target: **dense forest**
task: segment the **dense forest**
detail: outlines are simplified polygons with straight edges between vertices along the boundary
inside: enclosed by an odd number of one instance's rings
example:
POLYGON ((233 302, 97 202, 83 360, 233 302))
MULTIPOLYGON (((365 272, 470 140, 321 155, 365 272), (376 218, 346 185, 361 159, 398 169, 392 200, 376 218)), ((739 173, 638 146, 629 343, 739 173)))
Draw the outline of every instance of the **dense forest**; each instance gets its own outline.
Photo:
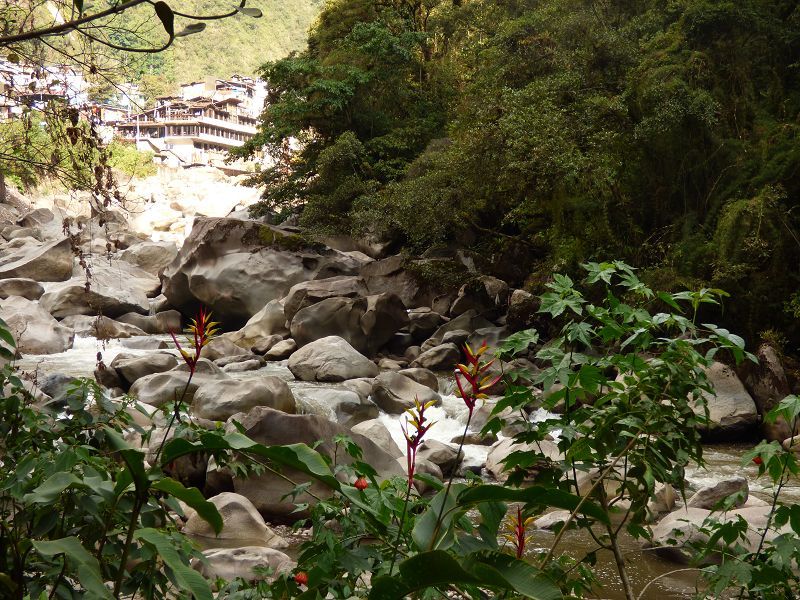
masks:
POLYGON ((302 205, 301 222, 319 231, 378 237, 415 252, 470 248, 488 271, 537 292, 554 269, 574 271, 581 261, 621 258, 640 268, 645 280, 662 289, 709 286, 732 294, 718 318, 753 339, 762 334, 788 338, 792 352, 800 341, 800 266, 798 112, 800 108, 800 10, 797 2, 782 0, 647 0, 643 1, 533 0, 335 0, 327 3, 309 37, 307 50, 266 65, 262 72, 271 84, 271 101, 252 149, 267 143, 282 160, 258 177, 265 190, 260 210, 286 213, 302 205))

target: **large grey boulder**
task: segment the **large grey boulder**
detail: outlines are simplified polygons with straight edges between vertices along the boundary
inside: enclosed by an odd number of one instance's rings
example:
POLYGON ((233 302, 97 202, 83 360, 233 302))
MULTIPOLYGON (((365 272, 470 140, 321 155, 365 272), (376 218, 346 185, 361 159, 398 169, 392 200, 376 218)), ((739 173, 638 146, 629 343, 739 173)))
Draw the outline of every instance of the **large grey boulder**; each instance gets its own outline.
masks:
POLYGON ((297 235, 259 222, 225 218, 198 218, 194 220, 193 229, 175 259, 162 272, 163 290, 172 305, 186 314, 192 314, 200 303, 208 306, 219 321, 240 326, 264 307, 266 302, 284 297, 293 284, 308 280, 355 274, 361 263, 353 257, 318 244, 312 244, 297 235))
POLYGON ((30 300, 38 300, 44 292, 44 288, 38 282, 31 279, 23 278, 9 278, 7 279, 0 279, 0 299, 5 299, 11 296, 20 296, 30 300))
POLYGON ((18 351, 24 354, 50 354, 64 352, 73 346, 74 333, 72 329, 60 324, 38 303, 19 296, 12 296, 0 302, 0 317, 5 321, 16 341, 18 351))
POLYGON ((464 284, 460 289, 450 308, 450 316, 455 317, 462 314, 471 309, 490 319, 495 319, 505 312, 508 306, 510 292, 509 287, 504 281, 491 276, 480 276, 464 284))
POLYGON ((737 508, 742 506, 748 501, 749 488, 747 479, 742 476, 732 476, 717 482, 715 484, 702 487, 693 495, 687 501, 687 507, 701 508, 711 510, 715 508, 725 499, 735 494, 741 494, 740 499, 737 503, 737 508))
MULTIPOLYGON (((704 394, 709 413, 709 424, 703 429, 707 438, 719 441, 735 441, 751 434, 758 423, 758 416, 755 403, 734 371, 729 367, 716 361, 705 371, 714 389, 714 395, 704 394)), ((702 406, 697 403, 695 410, 699 415, 704 412, 702 406)))
POLYGON ((243 381, 232 379, 203 382, 194 394, 191 409, 195 416, 215 421, 224 421, 236 413, 246 412, 255 407, 268 407, 282 412, 295 413, 295 398, 285 381, 277 377, 271 376, 243 381))
POLYGON ((446 322, 446 319, 438 313, 427 308, 425 309, 418 309, 409 311, 409 319, 408 330, 415 343, 422 343, 427 339, 441 326, 446 322))
POLYGON ((172 262, 177 255, 178 251, 177 247, 174 242, 165 242, 143 241, 131 245, 120 253, 120 259, 130 263, 154 275, 158 275, 160 271, 172 262))
POLYGON ((318 387, 306 388, 300 388, 294 389, 299 411, 305 414, 315 414, 349 427, 366 420, 377 418, 379 412, 375 403, 353 391, 318 387))
POLYGON ((453 343, 447 343, 435 346, 419 355, 411 364, 412 367, 416 367, 425 368, 434 371, 438 371, 452 369, 459 361, 461 357, 461 353, 457 345, 453 343))
POLYGON ((182 316, 177 310, 165 310, 152 315, 144 315, 137 313, 127 313, 117 318, 118 321, 136 326, 140 329, 149 334, 165 334, 173 332, 178 333, 182 328, 182 316))
MULTIPOLYGON (((504 463, 505 459, 513 452, 534 452, 537 454, 544 454, 544 460, 558 461, 563 460, 563 456, 560 452, 556 443, 546 440, 533 444, 524 444, 516 443, 513 438, 504 438, 493 444, 487 456, 485 468, 487 473, 499 481, 505 481, 508 477, 504 463)), ((535 479, 535 472, 528 474, 535 479)))
POLYGON ((436 440, 429 439, 423 441, 419 449, 417 456, 431 462, 440 468, 444 476, 450 475, 458 466, 464 457, 463 450, 458 454, 458 447, 453 445, 440 442, 436 440))
POLYGON ((190 509, 182 532, 204 549, 217 548, 238 548, 248 546, 259 546, 280 549, 287 547, 288 543, 265 524, 264 520, 249 500, 243 496, 230 492, 224 492, 208 499, 217 509, 223 521, 222 531, 217 535, 209 524, 194 511, 190 509))
POLYGON ((186 393, 183 400, 186 404, 191 403, 199 385, 221 379, 229 377, 217 367, 218 372, 196 372, 187 386, 189 372, 182 370, 180 366, 170 371, 148 375, 137 379, 130 388, 130 395, 137 398, 142 403, 157 407, 174 402, 181 399, 185 387, 186 393))
MULTIPOLYGON (((301 443, 315 447, 317 451, 340 464, 350 464, 352 460, 340 447, 337 451, 334 439, 341 435, 349 435, 363 450, 363 461, 371 465, 383 479, 402 474, 402 469, 393 457, 368 438, 353 432, 348 428, 315 415, 292 415, 258 406, 245 415, 236 415, 232 418, 239 422, 250 439, 267 446, 301 443)), ((316 499, 310 494, 302 493, 293 501, 284 497, 294 489, 294 484, 270 472, 265 472, 260 475, 252 475, 246 478, 234 478, 233 483, 236 492, 247 497, 266 518, 281 518, 294 520, 302 515, 295 513, 296 503, 316 504, 316 499)), ((283 476, 296 483, 310 482, 310 492, 318 497, 329 497, 331 492, 328 487, 311 479, 302 473, 285 467, 282 471, 283 476)))
POLYGON ((70 315, 61 320, 62 325, 72 328, 79 337, 83 337, 92 336, 102 340, 127 338, 137 336, 144 336, 145 332, 135 326, 102 316, 76 315, 70 315))
POLYGON ((443 338, 446 333, 452 331, 462 330, 470 332, 483 328, 494 327, 494 324, 478 314, 474 309, 469 309, 457 317, 452 319, 437 329, 431 337, 425 341, 421 348, 423 352, 427 350, 443 343, 443 338))
POLYGON ((272 361, 281 360, 288 358, 297 350, 297 343, 292 339, 287 339, 276 343, 264 355, 265 359, 272 361))
POLYGON ((39 282, 64 281, 72 277, 73 263, 73 253, 69 238, 65 238, 40 245, 24 245, 8 252, 3 252, 0 256, 0 278, 28 278, 39 282))
POLYGON ((437 376, 431 370, 419 367, 413 367, 400 370, 399 374, 407 377, 427 387, 436 392, 439 390, 439 382, 437 376))
POLYGON ((72 315, 102 315, 113 318, 132 312, 148 315, 149 309, 148 293, 157 293, 158 280, 148 273, 122 261, 115 261, 110 265, 106 262, 96 261, 92 268, 92 278, 88 281, 84 273, 65 281, 48 285, 45 293, 39 301, 54 317, 61 318, 72 315))
POLYGON ((397 294, 408 308, 424 306, 439 308, 434 306, 436 299, 445 293, 447 285, 442 282, 436 272, 452 273, 453 262, 449 259, 425 258, 411 260, 401 255, 394 255, 381 260, 377 260, 363 266, 360 271, 371 294, 388 293, 397 294))
MULTIPOLYGON (((790 394, 790 388, 782 362, 776 350, 772 344, 764 343, 758 348, 757 355, 758 363, 755 364, 748 360, 743 361, 737 371, 746 388, 751 395, 756 405, 758 413, 763 417, 779 404, 781 400, 790 394)), ((761 422, 761 433, 769 440, 781 441, 791 436, 792 432, 790 425, 781 416, 774 422, 761 422)))
POLYGON ((110 367, 116 370, 127 388, 139 379, 148 375, 169 371, 175 368, 178 363, 177 358, 172 354, 165 352, 153 352, 143 356, 122 353, 116 356, 111 362, 110 367))
POLYGON ((362 377, 375 377, 378 373, 378 367, 374 363, 351 346, 346 340, 336 336, 329 336, 312 342, 293 353, 288 362, 288 367, 296 378, 305 381, 342 381, 362 377))
POLYGON ((382 294, 363 298, 328 298, 300 310, 293 316, 290 326, 291 335, 300 347, 320 338, 334 335, 346 339, 354 348, 368 355, 372 355, 391 339, 392 335, 407 324, 408 318, 405 308, 399 297, 393 294, 382 294))
POLYGON ((396 458, 400 458, 406 456, 394 440, 391 434, 383 422, 376 418, 373 418, 356 424, 351 427, 353 432, 364 436, 370 439, 383 449, 387 453, 396 458))
POLYGON ((212 548, 204 551, 205 561, 196 561, 192 566, 206 578, 213 581, 220 579, 229 582, 239 578, 252 583, 258 581, 271 580, 284 573, 289 573, 296 567, 296 563, 288 556, 279 550, 262 546, 245 546, 237 548, 212 548))
POLYGON ((369 293, 362 277, 356 276, 339 276, 330 278, 302 282, 294 285, 283 300, 285 320, 291 322, 295 314, 301 309, 326 299, 335 297, 348 298, 366 297, 369 293))
POLYGON ((441 403, 441 396, 430 388, 396 372, 389 371, 379 374, 375 379, 371 393, 374 402, 383 410, 391 414, 400 414, 414 406, 416 398, 422 404, 432 401, 437 405, 441 403))
POLYGON ((277 335, 283 337, 289 333, 284 312, 283 304, 278 300, 271 300, 265 306, 249 319, 245 325, 238 331, 231 334, 232 341, 243 348, 250 349, 264 340, 277 335))

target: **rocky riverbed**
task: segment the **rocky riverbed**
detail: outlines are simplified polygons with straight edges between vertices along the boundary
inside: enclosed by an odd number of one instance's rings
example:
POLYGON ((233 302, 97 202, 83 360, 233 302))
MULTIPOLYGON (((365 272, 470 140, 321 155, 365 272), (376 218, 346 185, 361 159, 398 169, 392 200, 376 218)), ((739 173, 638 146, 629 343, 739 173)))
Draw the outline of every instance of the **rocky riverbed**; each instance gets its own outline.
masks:
MULTIPOLYGON (((467 416, 462 402, 453 395, 450 375, 465 343, 494 345, 516 330, 532 327, 548 330, 530 293, 474 271, 474 262, 462 254, 413 258, 388 254, 377 244, 332 238, 325 243, 307 238, 300 229, 246 219, 245 207, 255 198, 233 190, 225 201, 199 194, 181 203, 172 191, 160 199, 155 191, 134 210, 86 211, 86 205, 52 197, 35 204, 15 194, 0 206, 0 313, 17 339, 21 355, 17 362, 41 402, 57 401, 74 377, 94 376, 112 399, 130 395, 150 409, 153 426, 165 426, 155 409, 171 402, 187 381, 187 373, 168 333, 179 330, 201 305, 211 310, 225 332, 206 347, 188 392, 193 418, 208 426, 236 419, 254 440, 268 445, 304 442, 332 455, 332 437, 347 433, 364 448, 364 458, 384 475, 403 475, 405 462, 400 420, 415 398, 435 402, 433 418, 437 423, 419 455, 422 470, 439 478, 468 471, 502 481, 501 461, 512 449, 510 437, 477 435, 497 397, 476 413, 461 460, 455 455, 467 416), (455 271, 469 274, 470 284, 449 286, 443 275, 455 271)), ((743 503, 724 518, 741 514, 756 528, 767 512, 765 482, 755 479, 756 468, 741 470, 738 459, 748 442, 762 435, 780 440, 790 436, 786 423, 762 427, 760 416, 792 390, 775 352, 766 345, 758 350, 761 366, 738 371, 718 362, 708 371, 718 393, 710 400, 711 424, 705 435, 718 446, 708 446, 709 469, 690 471, 687 482, 693 493, 684 506, 671 489, 662 489, 653 508, 654 544, 663 543, 679 528, 690 537, 718 499, 734 491, 745 491, 743 503)), ((189 516, 184 526, 209 555, 209 573, 229 577, 250 572, 258 564, 291 569, 291 543, 272 528, 292 518, 293 505, 286 502, 287 483, 267 474, 238 479, 213 464, 186 462, 173 475, 199 488, 218 505, 226 524, 221 538, 213 538, 202 519, 189 516)), ((646 550, 640 573, 665 573, 687 557, 676 550, 661 558, 646 550)), ((652 597, 682 597, 693 581, 665 577, 652 586, 652 597)), ((545 545, 558 513, 537 520, 537 540, 545 545)), ((514 365, 536 370, 531 354, 514 365)), ((224 195, 224 181, 212 191, 224 195)), ((547 416, 535 410, 528 419, 547 416)), ((581 546, 576 535, 566 543, 581 546)), ((790 485, 789 498, 799 496, 790 485)))

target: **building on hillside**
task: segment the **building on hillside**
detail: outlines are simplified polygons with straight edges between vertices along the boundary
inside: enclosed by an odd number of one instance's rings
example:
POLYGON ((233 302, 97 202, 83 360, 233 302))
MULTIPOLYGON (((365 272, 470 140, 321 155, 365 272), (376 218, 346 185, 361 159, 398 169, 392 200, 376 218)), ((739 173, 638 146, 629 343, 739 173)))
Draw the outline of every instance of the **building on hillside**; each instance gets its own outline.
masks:
POLYGON ((43 109, 49 101, 62 101, 71 106, 81 107, 87 104, 89 85, 79 70, 70 66, 58 65, 34 65, 0 60, 0 121, 18 118, 26 108, 43 109))
POLYGON ((154 108, 135 114, 115 125, 118 137, 135 143, 139 150, 155 152, 157 162, 175 166, 209 165, 224 166, 228 171, 237 169, 223 163, 230 149, 241 146, 256 134, 257 117, 261 112, 266 95, 265 83, 253 79, 234 76, 229 80, 213 79, 181 85, 181 96, 158 98, 154 108))

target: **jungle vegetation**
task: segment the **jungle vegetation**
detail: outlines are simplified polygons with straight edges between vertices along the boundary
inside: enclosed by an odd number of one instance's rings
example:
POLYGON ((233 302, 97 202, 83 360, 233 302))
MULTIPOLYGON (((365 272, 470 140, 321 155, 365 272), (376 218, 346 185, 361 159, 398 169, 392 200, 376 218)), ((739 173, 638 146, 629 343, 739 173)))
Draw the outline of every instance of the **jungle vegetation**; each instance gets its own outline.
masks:
POLYGON ((255 179, 265 190, 260 212, 302 209, 301 222, 323 233, 338 232, 381 237, 411 251, 461 247, 488 258, 484 267, 513 283, 538 292, 555 269, 575 272, 580 262, 615 255, 640 268, 650 284, 672 290, 703 286, 727 290, 733 297, 715 317, 753 339, 766 328, 778 328, 796 348, 800 341, 798 195, 800 188, 799 109, 800 10, 797 2, 782 0, 646 0, 642 1, 534 0, 330 0, 310 33, 307 50, 265 65, 261 72, 271 83, 271 97, 257 137, 244 152, 267 144, 282 159, 255 179))

